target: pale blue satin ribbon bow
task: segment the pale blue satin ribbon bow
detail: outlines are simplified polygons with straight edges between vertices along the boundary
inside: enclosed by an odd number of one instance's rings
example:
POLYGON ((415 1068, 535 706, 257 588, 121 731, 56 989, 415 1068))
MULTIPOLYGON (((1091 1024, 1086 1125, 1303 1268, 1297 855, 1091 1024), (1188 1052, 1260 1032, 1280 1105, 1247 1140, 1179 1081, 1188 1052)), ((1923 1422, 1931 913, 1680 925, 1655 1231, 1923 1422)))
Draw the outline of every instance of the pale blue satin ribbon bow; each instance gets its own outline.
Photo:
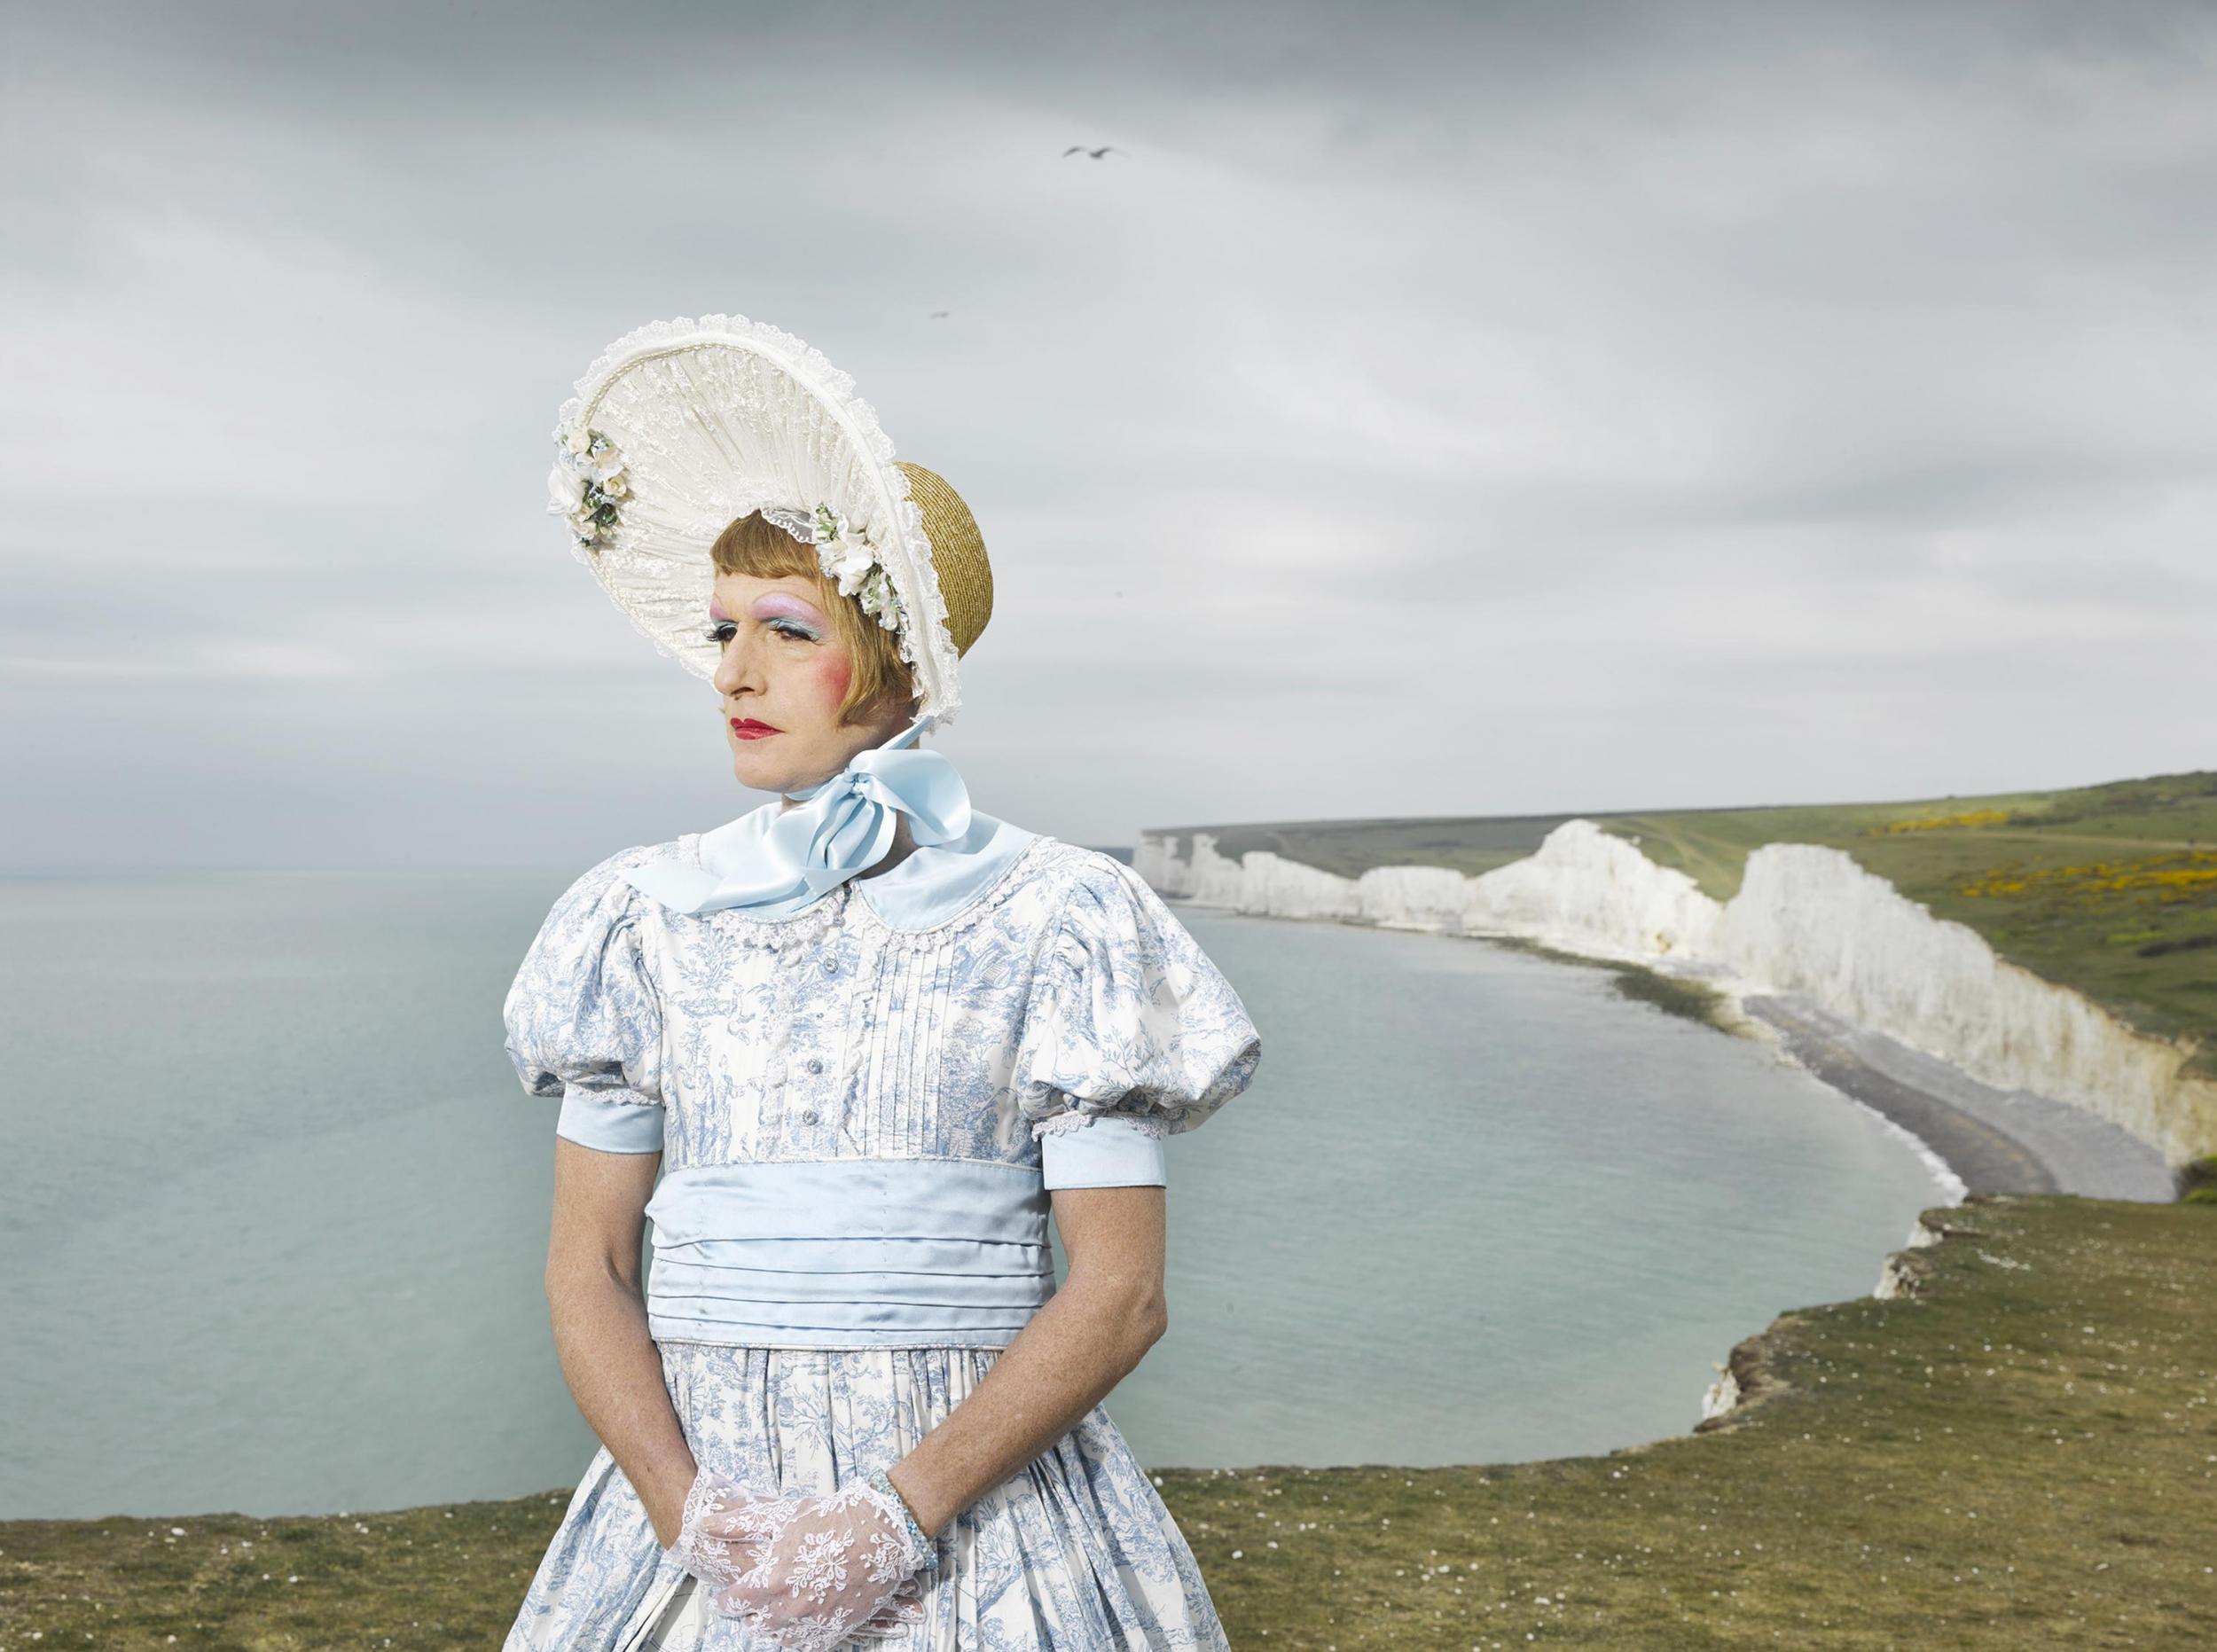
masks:
POLYGON ((897 829, 895 811, 909 814, 912 837, 920 845, 936 845, 962 837, 971 827, 971 809, 965 785, 951 761, 940 753, 898 749, 936 720, 928 712, 881 746, 857 753, 844 768, 805 792, 785 795, 800 802, 772 815, 769 805, 701 835, 699 869, 673 860, 651 862, 625 871, 625 880, 673 910, 689 914, 738 907, 760 910, 803 906, 877 863, 891 849, 897 829))

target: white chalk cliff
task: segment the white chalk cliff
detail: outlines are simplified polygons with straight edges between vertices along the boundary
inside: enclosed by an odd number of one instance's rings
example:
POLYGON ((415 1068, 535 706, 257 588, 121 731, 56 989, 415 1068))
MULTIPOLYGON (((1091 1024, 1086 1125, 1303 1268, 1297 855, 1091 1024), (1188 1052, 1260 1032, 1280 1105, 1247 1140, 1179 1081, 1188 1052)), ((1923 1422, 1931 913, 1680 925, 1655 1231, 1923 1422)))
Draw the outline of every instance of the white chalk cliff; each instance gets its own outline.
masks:
POLYGON ((1347 879, 1257 849, 1234 860, 1217 852, 1211 834, 1141 833, 1133 866, 1157 890, 1259 916, 1334 920, 1455 934, 1519 936, 1571 951, 1702 975, 1731 992, 1799 992, 1832 1014, 1946 1062, 1986 1084, 2054 1098, 2119 1126, 2160 1151, 2171 1165, 2217 1152, 2217 1083, 2183 1071, 2188 1048, 2138 1031, 2085 998, 2002 959, 1973 929, 1934 915, 1833 847, 1789 843, 1767 844, 1749 856, 1740 891, 1722 904, 1588 819, 1559 825, 1532 856, 1474 877, 1440 867, 1385 867, 1347 879))

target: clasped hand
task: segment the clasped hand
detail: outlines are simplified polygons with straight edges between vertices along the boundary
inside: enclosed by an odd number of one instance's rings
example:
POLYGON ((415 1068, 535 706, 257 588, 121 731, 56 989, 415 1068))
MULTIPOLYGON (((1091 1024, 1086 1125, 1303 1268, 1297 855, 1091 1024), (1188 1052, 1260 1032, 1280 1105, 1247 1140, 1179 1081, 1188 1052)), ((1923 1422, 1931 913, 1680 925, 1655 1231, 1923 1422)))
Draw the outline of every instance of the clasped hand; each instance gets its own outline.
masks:
POLYGON ((762 1492, 704 1467, 687 1494, 679 1535, 670 1554, 712 1590, 711 1602, 720 1614, 740 1618, 791 1652, 826 1652, 853 1636, 889 1636, 923 1617, 919 1571, 926 1557, 909 1531, 904 1512, 866 1481, 855 1481, 830 1493, 804 1496, 762 1492))

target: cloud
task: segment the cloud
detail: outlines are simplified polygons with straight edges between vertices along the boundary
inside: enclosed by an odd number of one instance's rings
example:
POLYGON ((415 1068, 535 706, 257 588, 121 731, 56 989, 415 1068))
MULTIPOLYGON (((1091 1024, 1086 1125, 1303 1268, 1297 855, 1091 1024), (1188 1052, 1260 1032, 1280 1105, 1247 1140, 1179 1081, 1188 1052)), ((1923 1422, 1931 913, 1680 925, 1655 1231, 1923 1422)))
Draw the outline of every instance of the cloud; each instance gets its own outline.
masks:
POLYGON ((984 809, 1079 842, 1119 842, 1155 821, 1555 810, 1601 796, 1668 804, 1965 793, 2195 766, 2205 756, 2217 482, 2217 27, 2198 6, 1970 5, 1915 12, 1799 6, 936 7, 474 7, 86 6, 9 17, 5 130, 20 164, 0 180, 14 236, 0 278, 0 435, 15 483, 0 531, 12 864, 56 867, 137 853, 196 863, 570 865, 740 811, 701 688, 634 637, 541 513, 547 430, 571 380, 606 341, 650 317, 738 309, 798 333, 856 374, 900 447, 957 482, 994 551, 997 613, 966 666, 968 704, 943 740, 984 809), (151 843, 134 824, 153 803, 188 803, 203 826, 151 843))

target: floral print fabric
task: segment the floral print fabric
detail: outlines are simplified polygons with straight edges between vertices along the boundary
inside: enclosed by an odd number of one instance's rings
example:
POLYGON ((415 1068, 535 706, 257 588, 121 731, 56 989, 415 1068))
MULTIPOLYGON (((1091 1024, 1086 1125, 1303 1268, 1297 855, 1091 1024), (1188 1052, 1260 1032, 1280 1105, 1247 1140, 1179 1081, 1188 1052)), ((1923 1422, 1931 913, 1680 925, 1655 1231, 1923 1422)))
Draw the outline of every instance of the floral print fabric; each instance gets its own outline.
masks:
MULTIPOLYGON (((1250 1084, 1260 1039, 1235 992, 1159 897, 1122 861, 1048 837, 1035 838, 999 879, 958 912, 921 929, 892 927, 868 903, 868 880, 850 880, 789 917, 670 912, 616 875, 652 856, 697 865, 697 836, 610 856, 564 891, 532 943, 506 1001, 507 1052, 528 1092, 661 1113, 663 1169, 821 1158, 977 1159, 1036 1167, 1043 1132, 1076 1114, 1132 1116, 1171 1134, 1195 1128, 1250 1084)), ((1187 1544, 1101 1405, 1021 1470, 978 1498, 938 1535, 940 1569, 926 1576, 924 1621, 869 1647, 981 1652, 1007 1648, 1223 1648, 1226 1641, 1187 1544)), ((826 1493, 897 1460, 960 1402, 997 1359, 999 1348, 749 1346, 666 1340, 660 1344, 668 1392, 699 1460, 771 1491, 826 1493)), ((506 1647, 769 1652, 770 1643, 708 1610, 705 1592, 664 1555, 636 1495, 605 1449, 597 1452, 528 1591, 506 1647)))

